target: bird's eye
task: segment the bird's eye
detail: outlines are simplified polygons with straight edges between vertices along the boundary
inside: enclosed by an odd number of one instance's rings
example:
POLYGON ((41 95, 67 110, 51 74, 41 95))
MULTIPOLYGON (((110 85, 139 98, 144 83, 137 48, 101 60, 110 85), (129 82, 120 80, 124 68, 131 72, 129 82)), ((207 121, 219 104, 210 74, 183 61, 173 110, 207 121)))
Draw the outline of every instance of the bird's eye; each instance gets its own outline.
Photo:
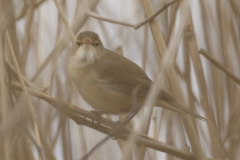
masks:
POLYGON ((78 41, 76 43, 77 47, 80 47, 82 44, 82 42, 78 41))
POLYGON ((94 44, 93 44, 96 48, 99 44, 99 41, 98 40, 94 41, 94 44))

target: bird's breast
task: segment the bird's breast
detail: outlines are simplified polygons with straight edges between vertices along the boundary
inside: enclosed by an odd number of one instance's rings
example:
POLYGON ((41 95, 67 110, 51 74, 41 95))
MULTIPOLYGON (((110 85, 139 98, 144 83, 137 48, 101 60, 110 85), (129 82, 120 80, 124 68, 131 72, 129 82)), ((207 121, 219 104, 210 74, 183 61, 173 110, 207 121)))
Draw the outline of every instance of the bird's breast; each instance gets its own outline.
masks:
POLYGON ((94 62, 95 61, 95 57, 96 51, 93 46, 88 45, 84 45, 80 47, 76 52, 70 59, 68 67, 69 74, 71 79, 76 83, 76 81, 81 81, 85 79, 88 73, 89 69, 94 62))
POLYGON ((94 79, 95 75, 94 75, 92 70, 91 68, 91 64, 87 62, 81 61, 77 61, 72 57, 69 62, 68 68, 69 74, 69 75, 71 79, 75 84, 78 88, 83 86, 91 81, 91 79, 94 79))

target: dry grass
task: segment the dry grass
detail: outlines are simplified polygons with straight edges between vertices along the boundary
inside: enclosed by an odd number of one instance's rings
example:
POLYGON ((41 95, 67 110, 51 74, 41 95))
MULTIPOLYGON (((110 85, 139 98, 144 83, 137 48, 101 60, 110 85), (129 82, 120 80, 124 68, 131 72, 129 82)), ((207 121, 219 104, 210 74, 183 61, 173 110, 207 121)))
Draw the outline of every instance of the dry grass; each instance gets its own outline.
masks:
POLYGON ((105 1, 91 0, 86 4, 79 0, 56 0, 52 1, 38 0, 0 0, 0 143, 0 159, 8 160, 49 159, 77 160, 85 155, 118 124, 114 122, 119 118, 115 116, 104 116, 100 122, 98 117, 90 112, 91 107, 84 102, 68 76, 67 69, 68 59, 74 51, 75 36, 79 31, 90 30, 97 32, 102 40, 105 47, 114 50, 140 65, 155 82, 155 86, 151 90, 144 106, 152 106, 155 96, 161 87, 179 101, 207 119, 206 123, 187 115, 178 115, 170 111, 158 108, 147 107, 137 114, 129 125, 123 128, 121 133, 104 143, 91 154, 88 159, 156 160, 161 159, 171 160, 176 159, 222 159, 237 160, 240 155, 239 93, 240 49, 240 4, 238 0, 220 1, 197 0, 193 1, 179 0, 172 4, 152 0, 134 1, 105 1), (155 13, 157 17, 150 19, 145 19, 155 13), (162 5, 164 10, 159 14, 162 5))

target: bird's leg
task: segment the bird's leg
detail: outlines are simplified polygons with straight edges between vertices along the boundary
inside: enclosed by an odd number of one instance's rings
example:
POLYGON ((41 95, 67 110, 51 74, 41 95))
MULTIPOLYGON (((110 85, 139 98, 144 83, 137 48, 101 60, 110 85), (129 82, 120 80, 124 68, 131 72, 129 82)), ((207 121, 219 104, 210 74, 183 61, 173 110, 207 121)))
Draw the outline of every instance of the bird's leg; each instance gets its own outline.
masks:
POLYGON ((141 110, 142 106, 142 105, 138 103, 137 97, 137 93, 141 87, 141 85, 139 85, 133 90, 132 95, 132 106, 131 110, 130 110, 122 121, 121 121, 116 122, 118 123, 117 127, 115 129, 120 131, 114 134, 121 134, 121 129, 126 126, 133 117, 141 110))
POLYGON ((106 114, 106 113, 102 111, 92 110, 90 112, 100 117, 104 114, 106 114))
POLYGON ((141 84, 138 84, 132 92, 132 107, 131 109, 128 113, 128 114, 124 120, 124 123, 128 124, 127 123, 141 110, 142 106, 143 105, 139 104, 137 94, 138 92, 141 88, 142 87, 141 84))
POLYGON ((113 134, 112 138, 114 139, 114 137, 118 137, 116 136, 122 134, 122 130, 129 122, 140 110, 142 107, 141 105, 136 105, 138 104, 134 105, 130 111, 128 113, 123 120, 124 121, 119 121, 117 126, 113 129, 113 134))

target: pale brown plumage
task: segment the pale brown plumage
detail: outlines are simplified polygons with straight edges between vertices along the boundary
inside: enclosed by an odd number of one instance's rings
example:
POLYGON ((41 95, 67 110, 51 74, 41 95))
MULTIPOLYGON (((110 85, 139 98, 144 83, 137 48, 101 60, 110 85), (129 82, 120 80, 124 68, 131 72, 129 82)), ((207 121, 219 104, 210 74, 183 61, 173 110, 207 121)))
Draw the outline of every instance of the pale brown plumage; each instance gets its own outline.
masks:
MULTIPOLYGON (((139 66, 126 58, 108 49, 104 48, 101 41, 96 33, 88 31, 80 33, 77 38, 77 44, 79 47, 78 51, 71 57, 69 64, 69 73, 71 78, 77 87, 79 92, 85 101, 91 105, 94 108, 105 113, 114 114, 125 113, 129 111, 133 105, 142 105, 148 93, 150 87, 153 83, 139 66), (135 103, 132 99, 135 98, 135 103)), ((173 97, 166 93, 162 89, 159 93, 156 105, 177 112, 190 114, 199 119, 205 119, 182 105, 176 102, 173 97)))

